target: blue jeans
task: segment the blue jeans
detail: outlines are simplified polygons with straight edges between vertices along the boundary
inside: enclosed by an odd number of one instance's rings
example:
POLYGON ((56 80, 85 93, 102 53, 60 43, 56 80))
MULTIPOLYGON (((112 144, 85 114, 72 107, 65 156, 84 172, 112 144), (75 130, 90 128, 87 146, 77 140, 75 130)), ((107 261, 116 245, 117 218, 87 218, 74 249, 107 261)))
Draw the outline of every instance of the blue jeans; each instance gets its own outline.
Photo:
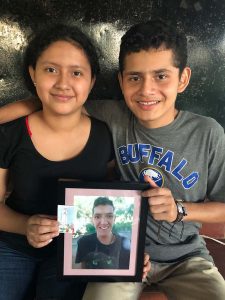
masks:
POLYGON ((50 258, 45 260, 36 259, 18 251, 12 249, 4 242, 0 241, 0 300, 33 300, 34 298, 37 300, 67 300, 82 299, 82 297, 86 284, 80 283, 78 284, 72 281, 61 281, 57 279, 57 259, 55 255, 50 258))

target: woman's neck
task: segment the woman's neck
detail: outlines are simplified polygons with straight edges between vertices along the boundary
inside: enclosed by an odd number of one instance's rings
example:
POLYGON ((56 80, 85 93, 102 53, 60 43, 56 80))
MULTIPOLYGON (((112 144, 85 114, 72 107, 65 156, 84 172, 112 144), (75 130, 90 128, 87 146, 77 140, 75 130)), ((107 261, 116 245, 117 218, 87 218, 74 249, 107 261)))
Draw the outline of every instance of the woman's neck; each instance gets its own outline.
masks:
POLYGON ((91 127, 91 123, 90 119, 86 116, 80 114, 77 118, 73 115, 74 116, 66 116, 63 118, 57 118, 49 116, 46 117, 44 112, 38 112, 29 116, 29 127, 32 134, 31 138, 34 146, 39 153, 44 157, 49 160, 54 161, 61 161, 70 159, 78 155, 82 152, 86 145, 88 141, 90 135, 91 127))
POLYGON ((84 121, 87 117, 86 115, 82 114, 81 110, 76 112, 76 113, 65 115, 58 115, 50 113, 44 110, 38 112, 39 114, 39 118, 44 124, 46 126, 51 130, 55 132, 66 132, 73 131, 78 128, 82 127, 84 121))

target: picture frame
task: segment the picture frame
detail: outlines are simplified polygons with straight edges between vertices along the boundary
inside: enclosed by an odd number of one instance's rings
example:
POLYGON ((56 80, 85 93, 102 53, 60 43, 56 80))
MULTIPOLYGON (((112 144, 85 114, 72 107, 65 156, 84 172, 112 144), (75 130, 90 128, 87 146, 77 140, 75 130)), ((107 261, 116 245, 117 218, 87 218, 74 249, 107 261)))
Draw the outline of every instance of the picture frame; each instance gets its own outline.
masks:
POLYGON ((77 281, 116 282, 122 281, 137 282, 142 282, 146 225, 147 220, 148 206, 147 199, 141 196, 141 192, 149 187, 148 183, 128 182, 82 182, 74 180, 64 179, 58 180, 58 219, 60 226, 60 234, 58 238, 58 274, 60 278, 70 278, 77 281))

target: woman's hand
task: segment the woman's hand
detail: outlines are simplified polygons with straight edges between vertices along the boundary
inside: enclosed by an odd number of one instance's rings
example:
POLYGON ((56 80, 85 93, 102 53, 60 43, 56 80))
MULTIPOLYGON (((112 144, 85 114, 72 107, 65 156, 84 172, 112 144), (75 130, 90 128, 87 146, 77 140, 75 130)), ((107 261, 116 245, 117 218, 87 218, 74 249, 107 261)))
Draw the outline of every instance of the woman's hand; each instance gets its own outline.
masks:
POLYGON ((45 215, 33 215, 28 219, 27 224, 26 236, 27 236, 28 243, 35 248, 39 248, 43 247, 47 245, 51 242, 53 238, 59 235, 59 226, 58 221, 57 221, 55 216, 45 215))
POLYGON ((143 274, 142 278, 145 279, 147 275, 150 270, 151 266, 150 257, 147 253, 144 253, 144 261, 143 274))

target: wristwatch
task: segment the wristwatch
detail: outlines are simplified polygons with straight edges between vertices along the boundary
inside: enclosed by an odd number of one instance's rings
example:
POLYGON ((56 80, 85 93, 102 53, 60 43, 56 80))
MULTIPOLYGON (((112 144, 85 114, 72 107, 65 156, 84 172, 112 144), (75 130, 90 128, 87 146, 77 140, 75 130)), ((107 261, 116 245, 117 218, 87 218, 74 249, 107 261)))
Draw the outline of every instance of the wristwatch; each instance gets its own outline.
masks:
POLYGON ((173 220, 173 223, 181 222, 182 221, 184 216, 187 216, 187 213, 186 209, 183 204, 183 200, 179 199, 175 199, 175 201, 177 208, 177 216, 174 222, 173 220))

